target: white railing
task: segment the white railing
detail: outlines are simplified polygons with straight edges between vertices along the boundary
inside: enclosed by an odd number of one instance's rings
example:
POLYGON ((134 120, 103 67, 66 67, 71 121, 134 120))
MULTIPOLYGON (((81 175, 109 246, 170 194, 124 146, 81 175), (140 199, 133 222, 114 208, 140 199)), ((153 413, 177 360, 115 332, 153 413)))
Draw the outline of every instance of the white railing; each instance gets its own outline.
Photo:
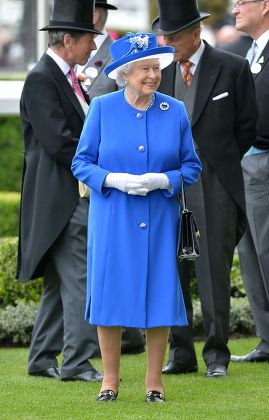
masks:
POLYGON ((0 115, 19 115, 19 106, 22 89, 23 89, 24 81, 0 81, 0 115))

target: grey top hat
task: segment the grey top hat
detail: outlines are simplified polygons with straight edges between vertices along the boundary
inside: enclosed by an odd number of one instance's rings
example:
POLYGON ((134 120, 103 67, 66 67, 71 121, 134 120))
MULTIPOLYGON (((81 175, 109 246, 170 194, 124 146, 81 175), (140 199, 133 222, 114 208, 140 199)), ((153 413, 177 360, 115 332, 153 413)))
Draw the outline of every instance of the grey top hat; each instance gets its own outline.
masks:
POLYGON ((158 34, 163 35, 168 35, 177 32, 181 31, 210 16, 210 14, 201 12, 199 11, 197 1, 195 0, 158 0, 159 16, 153 21, 152 26, 152 31, 158 34))
POLYGON ((94 0, 54 0, 54 4, 51 19, 48 26, 44 27, 40 29, 41 31, 48 30, 70 30, 82 32, 88 32, 98 34, 103 34, 94 28, 93 22, 94 4, 94 0))
POLYGON ((116 10, 119 9, 115 6, 107 3, 107 0, 99 0, 95 2, 95 7, 103 8, 112 10, 116 10))

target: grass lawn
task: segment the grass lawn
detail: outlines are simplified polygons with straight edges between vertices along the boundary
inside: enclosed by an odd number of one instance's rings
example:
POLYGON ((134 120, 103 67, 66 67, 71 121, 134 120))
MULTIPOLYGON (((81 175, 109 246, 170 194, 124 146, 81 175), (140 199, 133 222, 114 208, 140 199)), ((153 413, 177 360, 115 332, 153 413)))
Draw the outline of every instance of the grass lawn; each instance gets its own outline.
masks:
MULTIPOLYGON (((51 379, 30 377, 27 374, 27 365, 28 349, 0 349, 0 419, 10 420, 23 419, 149 419, 180 419, 184 420, 207 419, 237 419, 265 420, 269 419, 269 363, 253 364, 231 364, 229 368, 229 376, 224 379, 204 378, 205 367, 201 357, 202 343, 197 343, 196 347, 199 360, 199 373, 179 376, 164 376, 165 390, 167 402, 163 404, 144 404, 144 378, 146 362, 145 353, 133 356, 123 355, 121 373, 122 380, 117 401, 113 403, 104 404, 94 401, 101 385, 78 382, 63 382, 51 379)), ((243 354, 250 351, 257 343, 258 339, 238 339, 230 341, 230 350, 236 354, 243 354)), ((95 359, 92 363, 101 370, 101 359, 95 359)))

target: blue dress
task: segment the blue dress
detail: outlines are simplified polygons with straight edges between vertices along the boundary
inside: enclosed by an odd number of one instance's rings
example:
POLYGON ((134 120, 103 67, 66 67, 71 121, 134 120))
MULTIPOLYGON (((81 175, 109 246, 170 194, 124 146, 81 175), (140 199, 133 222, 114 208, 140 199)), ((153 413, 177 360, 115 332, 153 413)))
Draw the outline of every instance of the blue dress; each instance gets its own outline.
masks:
POLYGON ((144 112, 136 110, 127 103, 122 90, 92 99, 75 157, 72 164, 72 171, 76 177, 91 188, 88 231, 88 254, 86 319, 93 324, 103 326, 116 326, 146 328, 165 326, 187 326, 187 318, 177 270, 176 255, 176 242, 180 211, 175 193, 180 191, 180 179, 183 174, 187 186, 196 182, 201 170, 201 165, 194 149, 191 131, 183 103, 167 95, 156 93, 154 103, 150 109, 144 112), (116 189, 102 188, 104 180, 108 172, 121 172, 139 175, 149 172, 165 173, 169 178, 172 190, 153 190, 146 196, 131 196, 116 189))

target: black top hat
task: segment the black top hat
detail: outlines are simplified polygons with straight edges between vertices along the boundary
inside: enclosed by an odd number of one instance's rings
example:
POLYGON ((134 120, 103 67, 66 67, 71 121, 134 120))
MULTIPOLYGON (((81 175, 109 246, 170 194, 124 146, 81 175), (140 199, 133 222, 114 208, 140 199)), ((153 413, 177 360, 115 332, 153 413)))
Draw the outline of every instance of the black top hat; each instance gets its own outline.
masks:
POLYGON ((93 22, 94 4, 94 0, 54 0, 54 4, 51 19, 48 26, 40 29, 41 31, 46 30, 70 30, 82 32, 88 32, 98 34, 103 34, 94 28, 93 22))
POLYGON ((95 7, 103 8, 105 9, 115 10, 119 9, 115 6, 107 3, 107 0, 99 0, 95 2, 95 7))
POLYGON ((195 0, 158 0, 159 16, 153 21, 152 26, 152 31, 158 34, 163 35, 168 35, 177 32, 181 31, 210 16, 210 14, 201 12, 199 11, 197 1, 195 0))

